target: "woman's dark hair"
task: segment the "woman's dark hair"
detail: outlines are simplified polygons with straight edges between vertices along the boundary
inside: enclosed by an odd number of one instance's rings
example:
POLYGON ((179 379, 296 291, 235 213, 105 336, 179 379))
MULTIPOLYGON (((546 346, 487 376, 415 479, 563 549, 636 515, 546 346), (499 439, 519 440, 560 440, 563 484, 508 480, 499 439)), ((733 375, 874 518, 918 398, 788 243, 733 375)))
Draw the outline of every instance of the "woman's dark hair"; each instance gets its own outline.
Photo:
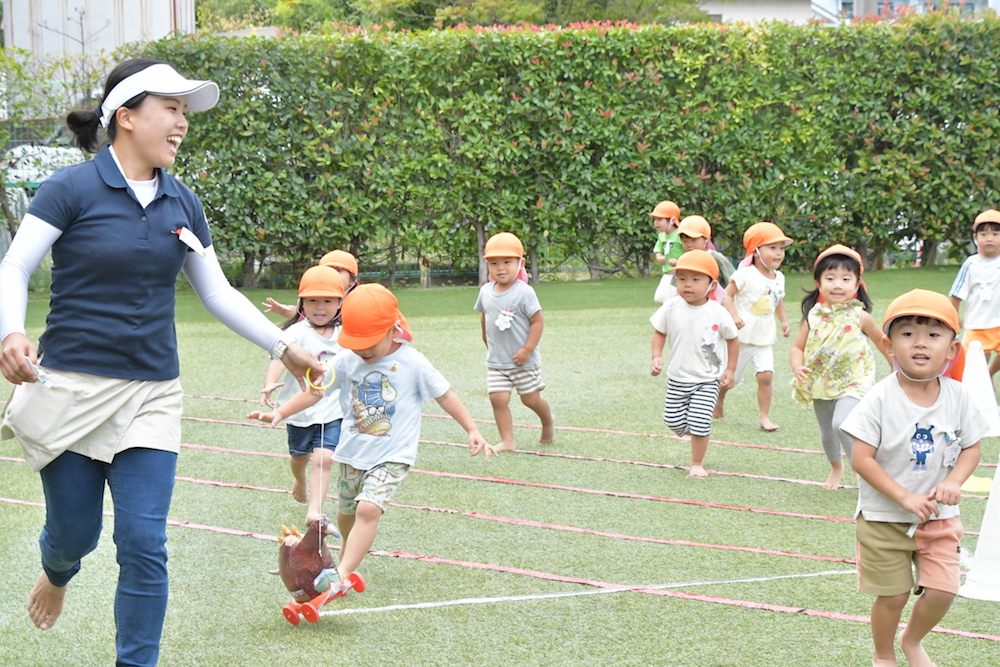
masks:
POLYGON ((809 312, 818 301, 820 294, 818 284, 823 273, 827 271, 840 268, 848 270, 858 276, 858 290, 856 298, 862 302, 865 311, 871 312, 872 304, 870 299, 861 280, 861 266, 855 258, 842 254, 832 254, 824 257, 815 265, 813 276, 818 286, 807 292, 802 301, 801 307, 803 320, 807 318, 809 312))
MULTIPOLYGON (((76 145, 82 150, 89 153, 97 152, 105 143, 100 136, 100 107, 95 108, 79 109, 69 113, 66 120, 67 125, 74 136, 76 145)), ((126 78, 151 66, 162 62, 149 58, 136 58, 121 62, 108 76, 101 101, 105 100, 118 83, 126 78)), ((122 106, 131 109, 138 107, 148 94, 144 92, 127 101, 122 106)), ((116 120, 113 116, 106 131, 107 142, 113 142, 116 134, 116 120)))

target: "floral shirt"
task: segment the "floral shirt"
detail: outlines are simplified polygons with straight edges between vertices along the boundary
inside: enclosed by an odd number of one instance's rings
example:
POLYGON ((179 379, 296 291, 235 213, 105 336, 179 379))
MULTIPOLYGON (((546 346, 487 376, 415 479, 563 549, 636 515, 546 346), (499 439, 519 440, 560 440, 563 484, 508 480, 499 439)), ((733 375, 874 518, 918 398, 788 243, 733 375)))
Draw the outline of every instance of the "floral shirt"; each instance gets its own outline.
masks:
POLYGON ((793 397, 801 404, 808 405, 814 400, 832 400, 843 397, 862 398, 875 382, 875 365, 874 356, 860 325, 864 306, 859 300, 853 299, 839 304, 817 303, 809 312, 807 319, 809 327, 804 353, 804 365, 812 371, 803 381, 793 380, 793 397))

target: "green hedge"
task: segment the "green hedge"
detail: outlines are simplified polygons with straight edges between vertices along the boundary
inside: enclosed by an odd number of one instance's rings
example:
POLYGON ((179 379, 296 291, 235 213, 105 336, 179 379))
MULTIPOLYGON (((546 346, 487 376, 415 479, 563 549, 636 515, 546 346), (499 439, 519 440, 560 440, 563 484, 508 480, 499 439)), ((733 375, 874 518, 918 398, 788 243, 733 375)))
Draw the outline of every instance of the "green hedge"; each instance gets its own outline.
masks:
POLYGON ((648 211, 666 197, 712 221, 719 247, 739 256, 743 229, 755 221, 773 220, 798 242, 789 250, 789 266, 805 266, 822 246, 841 241, 877 256, 904 238, 967 240, 973 215, 997 203, 1000 20, 991 15, 970 20, 932 13, 888 23, 851 24, 836 28, 775 23, 746 25, 528 27, 403 33, 359 32, 330 37, 292 36, 276 39, 179 38, 155 43, 146 50, 191 75, 219 80, 224 93, 217 109, 195 116, 178 171, 203 199, 220 249, 252 258, 282 256, 301 264, 334 247, 352 248, 368 263, 404 253, 459 267, 475 267, 483 236, 507 229, 519 234, 543 265, 582 260, 605 267, 644 266, 654 238, 648 211))

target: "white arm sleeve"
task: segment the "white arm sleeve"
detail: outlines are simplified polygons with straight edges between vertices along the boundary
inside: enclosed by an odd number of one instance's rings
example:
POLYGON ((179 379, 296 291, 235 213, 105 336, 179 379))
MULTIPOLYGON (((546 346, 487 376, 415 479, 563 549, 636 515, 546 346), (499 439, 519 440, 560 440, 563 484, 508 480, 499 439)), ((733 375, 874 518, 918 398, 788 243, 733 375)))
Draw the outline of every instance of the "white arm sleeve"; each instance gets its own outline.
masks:
POLYGON ((25 324, 29 278, 53 244, 61 236, 62 231, 34 215, 28 214, 23 218, 9 249, 0 264, 0 342, 12 333, 25 333, 25 324))
POLYGON ((204 258, 194 252, 188 252, 184 267, 184 274, 207 309, 225 325, 241 336, 271 353, 279 342, 291 340, 243 295, 229 284, 219 264, 213 247, 209 245, 204 258))

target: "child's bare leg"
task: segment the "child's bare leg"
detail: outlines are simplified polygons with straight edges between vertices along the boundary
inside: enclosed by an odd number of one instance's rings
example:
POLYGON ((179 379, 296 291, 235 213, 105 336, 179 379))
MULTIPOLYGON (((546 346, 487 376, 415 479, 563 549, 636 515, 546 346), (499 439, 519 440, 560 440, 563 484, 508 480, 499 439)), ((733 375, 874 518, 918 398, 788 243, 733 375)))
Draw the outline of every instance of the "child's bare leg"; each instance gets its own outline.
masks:
POLYGON ((728 389, 724 388, 720 388, 719 396, 713 411, 713 419, 720 419, 724 418, 724 402, 728 389))
POLYGON ((357 568, 370 549, 374 542, 377 532, 378 524, 383 512, 377 505, 366 501, 360 501, 352 521, 352 526, 350 530, 350 540, 344 532, 344 545, 341 552, 341 560, 337 569, 342 580, 346 580, 357 568))
POLYGON ((306 476, 306 470, 311 456, 304 455, 302 456, 292 456, 290 459, 290 465, 294 480, 293 486, 291 492, 294 499, 300 503, 306 503, 308 499, 307 483, 306 476))
POLYGON ((329 488, 333 456, 332 450, 320 448, 315 448, 312 454, 309 497, 306 519, 306 525, 309 526, 323 514, 323 507, 329 488))
POLYGON ((501 441, 495 448, 499 451, 512 451, 516 448, 514 440, 513 421, 512 415, 509 408, 510 392, 495 392, 489 394, 495 420, 501 441))
POLYGON ((834 462, 830 462, 831 467, 831 471, 827 479, 823 484, 823 488, 827 490, 834 490, 840 485, 844 472, 844 466, 843 461, 836 461, 834 462))
POLYGON ((756 374, 758 386, 757 395, 759 410, 759 421, 760 427, 766 431, 774 431, 780 427, 769 419, 769 411, 772 400, 773 389, 772 384, 773 372, 769 371, 764 371, 756 374))
POLYGON ((932 589, 925 589, 915 603, 905 629, 899 636, 900 645, 911 667, 933 667, 934 663, 930 659, 924 650, 921 643, 922 639, 942 620, 949 609, 955 596, 944 591, 932 589))
POLYGON ((346 550, 346 544, 348 537, 352 530, 355 523, 355 514, 344 514, 338 510, 337 515, 337 522, 339 531, 341 535, 341 550, 340 548, 341 560, 346 550))
POLYGON ((29 595, 28 611, 32 621, 36 627, 42 630, 50 629, 56 622, 63 608, 66 586, 59 587, 52 585, 44 571, 40 575, 29 595))
POLYGON ((554 422, 549 405, 545 398, 542 396, 540 390, 530 394, 520 396, 522 403, 537 414, 541 421, 542 431, 538 444, 549 444, 553 442, 554 438, 554 422))
POLYGON ((895 636, 900 620, 903 609, 909 597, 908 593, 894 596, 878 596, 872 606, 871 619, 871 628, 874 646, 873 659, 873 667, 888 667, 897 665, 895 650, 895 636))
POLYGON ((692 434, 690 437, 691 441, 692 454, 688 477, 705 478, 707 473, 703 466, 704 458, 706 454, 709 440, 709 436, 696 436, 692 434))

